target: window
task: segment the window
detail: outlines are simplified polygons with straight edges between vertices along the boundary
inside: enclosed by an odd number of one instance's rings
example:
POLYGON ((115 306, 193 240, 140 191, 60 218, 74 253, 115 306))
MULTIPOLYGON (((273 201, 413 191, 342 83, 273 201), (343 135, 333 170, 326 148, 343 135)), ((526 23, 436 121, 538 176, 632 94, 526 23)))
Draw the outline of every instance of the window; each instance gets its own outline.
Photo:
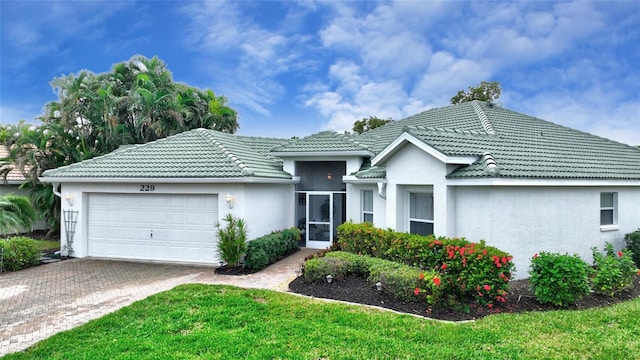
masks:
POLYGON ((373 190, 363 190, 361 194, 362 196, 362 222, 368 222, 373 223, 373 190))
POLYGON ((434 234, 434 229, 433 212, 434 214, 433 194, 425 193, 409 193, 409 232, 413 234, 426 235, 434 234))
POLYGON ((608 193, 600 193, 600 225, 615 225, 617 222, 617 193, 613 192, 608 193))

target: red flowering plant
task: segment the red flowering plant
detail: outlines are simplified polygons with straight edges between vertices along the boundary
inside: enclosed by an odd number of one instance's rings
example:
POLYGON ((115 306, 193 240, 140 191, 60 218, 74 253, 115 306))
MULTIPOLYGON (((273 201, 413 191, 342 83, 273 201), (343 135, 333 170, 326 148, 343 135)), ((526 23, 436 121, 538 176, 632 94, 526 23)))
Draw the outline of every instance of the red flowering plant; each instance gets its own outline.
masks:
POLYGON ((418 301, 423 301, 431 305, 438 304, 442 303, 443 292, 442 281, 436 273, 428 272, 426 273, 421 273, 418 279, 417 287, 413 290, 414 296, 418 298, 418 301))
MULTIPOLYGON (((427 271, 437 271, 440 285, 430 284, 437 287, 443 296, 432 297, 432 303, 450 304, 464 302, 471 298, 483 305, 487 305, 502 301, 505 297, 514 271, 514 266, 510 255, 496 248, 487 245, 483 242, 473 243, 461 238, 450 238, 418 235, 373 228, 372 224, 355 224, 348 222, 338 226, 338 235, 342 250, 358 254, 365 254, 421 268, 427 271), (491 290, 483 290, 481 297, 476 289, 478 285, 483 289, 486 284, 491 290)), ((419 289, 418 294, 424 295, 419 289)))

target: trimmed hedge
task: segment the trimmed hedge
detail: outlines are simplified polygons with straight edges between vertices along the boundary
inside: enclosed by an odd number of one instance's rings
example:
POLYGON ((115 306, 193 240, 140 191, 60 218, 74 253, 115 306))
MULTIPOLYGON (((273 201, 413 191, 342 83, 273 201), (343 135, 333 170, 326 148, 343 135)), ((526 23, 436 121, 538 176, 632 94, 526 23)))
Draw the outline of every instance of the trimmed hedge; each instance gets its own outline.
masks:
POLYGON ((300 230, 296 228, 291 228, 280 231, 277 231, 248 242, 247 249, 244 261, 245 267, 251 270, 259 270, 264 268, 282 258, 298 248, 298 242, 300 238, 300 230))
POLYGON ((303 272, 305 280, 312 281, 326 281, 326 276, 331 275, 337 282, 348 276, 363 276, 372 284, 380 282, 384 291, 401 300, 409 302, 414 302, 424 300, 431 302, 439 297, 439 288, 433 281, 438 275, 434 272, 425 271, 419 268, 409 266, 396 262, 385 260, 364 255, 358 255, 346 252, 338 251, 328 253, 323 257, 310 259, 305 264, 303 272))
POLYGON ((546 252, 541 252, 532 258, 529 272, 530 276, 530 286, 538 302, 543 303, 548 303, 557 306, 566 306, 571 305, 589 293, 590 289, 588 281, 589 268, 587 263, 576 254, 572 255, 546 252))
POLYGON ((631 253, 632 258, 637 268, 640 268, 640 229, 636 230, 636 231, 626 234, 624 238, 626 243, 627 248, 631 253))
POLYGON ((0 240, 0 252, 3 254, 0 257, 0 268, 3 271, 15 271, 39 265, 40 253, 33 239, 25 237, 12 237, 5 240, 0 240))
POLYGON ((355 224, 350 221, 338 226, 338 245, 341 250, 352 253, 365 255, 402 263, 411 266, 438 272, 443 283, 442 290, 445 295, 442 299, 451 302, 465 301, 468 296, 480 303, 492 308, 494 302, 504 302, 509 288, 508 282, 513 276, 515 269, 511 255, 483 242, 477 243, 470 242, 462 238, 451 238, 417 235, 376 228, 370 223, 355 224))

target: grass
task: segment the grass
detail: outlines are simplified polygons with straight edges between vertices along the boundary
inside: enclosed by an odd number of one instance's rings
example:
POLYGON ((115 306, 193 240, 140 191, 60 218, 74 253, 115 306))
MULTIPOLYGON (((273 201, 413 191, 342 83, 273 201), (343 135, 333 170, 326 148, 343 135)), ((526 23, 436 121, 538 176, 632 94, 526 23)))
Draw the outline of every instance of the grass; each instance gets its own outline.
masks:
POLYGON ((41 251, 56 249, 60 249, 60 244, 59 240, 34 240, 34 242, 38 250, 41 251))
POLYGON ((266 290, 248 290, 227 286, 193 284, 180 286, 169 291, 157 294, 78 328, 58 334, 33 346, 25 352, 8 355, 7 359, 395 359, 463 359, 636 359, 640 357, 640 299, 605 308, 580 311, 561 311, 494 315, 472 323, 451 324, 355 306, 324 302, 266 290))

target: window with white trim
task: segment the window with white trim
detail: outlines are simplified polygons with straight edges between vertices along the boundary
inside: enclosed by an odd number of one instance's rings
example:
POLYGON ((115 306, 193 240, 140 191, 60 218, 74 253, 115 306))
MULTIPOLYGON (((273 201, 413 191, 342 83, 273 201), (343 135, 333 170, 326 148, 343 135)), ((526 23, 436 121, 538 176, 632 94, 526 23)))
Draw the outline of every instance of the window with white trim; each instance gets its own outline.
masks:
POLYGON ((434 233, 434 209, 433 194, 429 193, 421 193, 409 192, 409 232, 413 234, 424 235, 430 235, 434 233))
POLYGON ((361 206, 362 212, 362 222, 368 222, 373 223, 373 190, 363 190, 361 194, 362 202, 361 206))
POLYGON ((617 192, 604 192, 600 194, 600 225, 613 225, 617 224, 617 192))

